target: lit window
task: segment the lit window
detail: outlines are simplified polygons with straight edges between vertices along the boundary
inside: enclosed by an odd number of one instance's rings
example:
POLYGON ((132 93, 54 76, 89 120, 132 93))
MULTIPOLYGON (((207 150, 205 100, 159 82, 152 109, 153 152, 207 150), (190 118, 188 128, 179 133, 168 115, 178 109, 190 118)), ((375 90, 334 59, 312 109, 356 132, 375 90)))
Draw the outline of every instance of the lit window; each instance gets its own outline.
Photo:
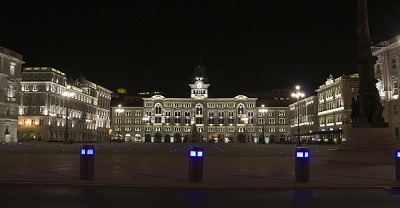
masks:
POLYGON ((10 65, 10 75, 14 76, 15 74, 15 63, 11 62, 10 65))

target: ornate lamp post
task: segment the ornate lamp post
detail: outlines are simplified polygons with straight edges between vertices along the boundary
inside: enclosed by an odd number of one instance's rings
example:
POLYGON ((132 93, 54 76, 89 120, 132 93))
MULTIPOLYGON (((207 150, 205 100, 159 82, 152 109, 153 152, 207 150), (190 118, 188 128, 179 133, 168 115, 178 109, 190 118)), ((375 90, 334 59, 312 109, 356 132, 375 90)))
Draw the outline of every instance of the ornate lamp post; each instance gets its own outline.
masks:
POLYGON ((268 111, 269 110, 265 109, 264 103, 261 107, 263 108, 258 111, 261 112, 263 114, 264 118, 264 120, 262 130, 262 137, 264 141, 263 141, 265 144, 265 129, 266 119, 267 119, 266 114, 268 111))
POLYGON ((69 109, 69 103, 66 102, 70 100, 68 99, 72 97, 76 94, 74 92, 70 92, 70 86, 67 86, 67 88, 62 94, 62 96, 66 98, 65 100, 66 106, 65 104, 66 108, 66 120, 65 127, 66 125, 65 132, 65 139, 64 143, 68 143, 68 136, 69 138, 68 131, 68 119, 69 111, 68 113, 69 109))
MULTIPOLYGON (((247 134, 249 133, 247 133, 248 131, 247 127, 248 121, 249 118, 247 117, 242 117, 241 120, 243 122, 245 129, 246 134, 247 134)), ((249 136, 247 135, 248 137, 248 142, 249 140, 249 136)), ((244 141, 245 143, 247 142, 245 141, 244 141)), ((246 138, 245 139, 246 141, 246 138)))
POLYGON ((143 125, 144 129, 144 140, 141 142, 146 142, 147 128, 147 127, 149 124, 150 119, 148 115, 146 115, 143 119, 143 120, 145 124, 143 125))
MULTIPOLYGON (((121 142, 121 117, 119 117, 120 119, 118 121, 118 125, 117 142, 121 142)), ((121 115, 124 111, 124 109, 122 109, 120 104, 119 104, 117 109, 115 111, 117 116, 121 116, 121 115)))
POLYGON ((291 94, 291 96, 297 98, 297 105, 296 103, 297 109, 297 136, 298 134, 297 145, 295 146, 301 146, 300 135, 300 115, 299 111, 300 113, 299 104, 299 98, 303 98, 305 95, 304 93, 300 91, 300 86, 298 85, 295 87, 296 91, 291 94))

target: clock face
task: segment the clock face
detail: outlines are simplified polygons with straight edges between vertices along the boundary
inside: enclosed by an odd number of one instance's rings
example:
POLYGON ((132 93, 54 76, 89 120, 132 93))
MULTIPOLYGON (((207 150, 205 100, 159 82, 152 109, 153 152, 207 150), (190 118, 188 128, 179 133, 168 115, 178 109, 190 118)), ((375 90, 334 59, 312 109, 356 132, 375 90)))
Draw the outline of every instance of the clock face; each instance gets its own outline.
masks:
POLYGON ((199 81, 201 82, 197 82, 196 85, 196 87, 199 89, 203 87, 203 82, 199 81))

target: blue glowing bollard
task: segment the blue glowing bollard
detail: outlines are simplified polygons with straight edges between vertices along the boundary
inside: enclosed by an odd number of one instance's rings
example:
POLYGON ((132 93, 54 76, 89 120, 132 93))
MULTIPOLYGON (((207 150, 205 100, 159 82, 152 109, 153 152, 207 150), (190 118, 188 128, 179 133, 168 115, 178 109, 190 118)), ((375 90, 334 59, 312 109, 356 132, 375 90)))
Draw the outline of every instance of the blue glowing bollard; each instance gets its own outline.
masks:
POLYGON ((295 152, 295 180, 298 182, 308 182, 310 177, 309 162, 309 156, 310 156, 309 152, 309 148, 305 147, 296 147, 295 152))
POLYGON ((394 154, 395 158, 395 168, 396 180, 399 181, 400 181, 400 148, 395 148, 395 152, 394 150, 395 156, 394 154))
POLYGON ((95 145, 83 145, 80 152, 80 179, 93 179, 94 177, 94 173, 95 153, 95 145))
POLYGON ((198 182, 202 181, 203 173, 203 165, 204 149, 203 147, 195 146, 191 147, 190 146, 189 157, 189 181, 198 182))

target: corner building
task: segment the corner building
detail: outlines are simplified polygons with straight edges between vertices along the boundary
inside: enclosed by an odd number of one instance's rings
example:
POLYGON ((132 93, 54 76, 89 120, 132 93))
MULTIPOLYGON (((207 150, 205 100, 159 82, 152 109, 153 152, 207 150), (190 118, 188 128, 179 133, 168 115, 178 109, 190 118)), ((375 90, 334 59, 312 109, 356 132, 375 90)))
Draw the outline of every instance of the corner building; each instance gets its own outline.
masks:
POLYGON ((256 107, 257 98, 249 98, 243 95, 239 95, 233 98, 208 98, 208 91, 209 85, 204 66, 196 66, 194 70, 192 81, 189 85, 191 94, 190 98, 167 98, 161 95, 155 95, 149 98, 143 98, 143 107, 121 106, 112 106, 113 119, 112 126, 112 134, 115 141, 121 135, 126 142, 162 142, 171 143, 196 141, 197 142, 228 143, 232 142, 245 143, 249 142, 260 143, 285 142, 289 137, 290 132, 288 107, 256 107))
POLYGON ((25 67, 22 72, 21 91, 20 96, 18 126, 18 137, 20 141, 109 141, 110 115, 111 91, 88 80, 84 77, 67 82, 66 74, 56 69, 49 67, 25 67))
POLYGON ((381 42, 372 47, 372 52, 373 56, 377 56, 378 60, 375 64, 375 69, 374 73, 377 81, 376 86, 379 92, 380 97, 382 105, 384 108, 383 112, 383 116, 386 122, 388 122, 392 134, 398 141, 400 138, 400 116, 399 109, 400 105, 399 96, 399 90, 400 62, 400 35, 397 36, 389 40, 381 42))
POLYGON ((22 60, 22 55, 21 55, 10 50, 2 47, 0 47, 0 83, 2 86, 3 91, 0 95, 0 142, 17 142, 18 105, 19 101, 20 101, 19 96, 21 78, 21 74, 22 64, 25 64, 22 60))

